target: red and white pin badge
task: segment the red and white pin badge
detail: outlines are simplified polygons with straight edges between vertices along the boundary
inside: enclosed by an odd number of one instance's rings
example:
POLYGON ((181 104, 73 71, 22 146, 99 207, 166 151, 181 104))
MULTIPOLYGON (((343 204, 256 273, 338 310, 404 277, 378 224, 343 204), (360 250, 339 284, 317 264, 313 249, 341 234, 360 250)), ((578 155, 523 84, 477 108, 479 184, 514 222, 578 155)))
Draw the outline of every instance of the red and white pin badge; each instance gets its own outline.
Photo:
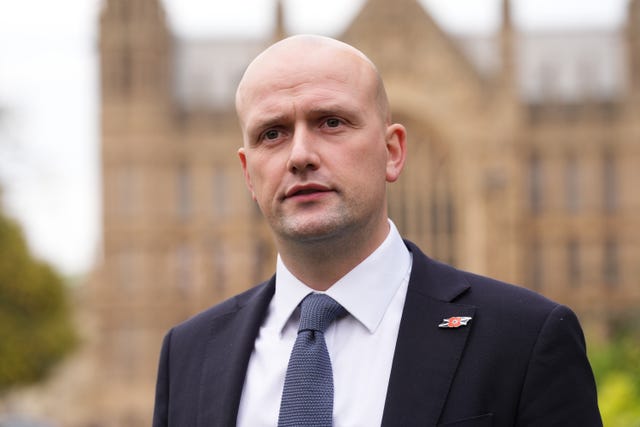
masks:
POLYGON ((444 318, 442 322, 438 326, 438 327, 443 328, 457 328, 461 326, 466 326, 468 323, 472 318, 473 317, 467 317, 455 316, 457 317, 444 318))

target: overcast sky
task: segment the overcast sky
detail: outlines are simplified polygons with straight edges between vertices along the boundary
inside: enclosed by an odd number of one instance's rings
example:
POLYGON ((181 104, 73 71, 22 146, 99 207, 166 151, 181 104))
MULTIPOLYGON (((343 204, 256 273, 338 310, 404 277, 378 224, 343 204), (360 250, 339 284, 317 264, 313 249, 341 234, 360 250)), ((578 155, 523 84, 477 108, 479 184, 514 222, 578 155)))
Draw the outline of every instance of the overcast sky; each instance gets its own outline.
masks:
MULTIPOLYGON (((67 274, 79 274, 88 271, 99 256, 100 226, 99 143, 98 130, 96 31, 101 0, 0 0, 0 182, 3 186, 3 207, 22 224, 33 251, 67 274)), ((165 0, 171 26, 180 36, 195 38, 229 35, 261 35, 270 33, 273 23, 273 0, 165 0)), ((622 24, 626 11, 627 0, 515 0, 513 9, 517 26, 522 29, 616 28, 622 24)), ((284 0, 287 29, 293 33, 308 32, 336 35, 344 29, 363 4, 363 0, 284 0)), ((422 0, 437 21, 449 31, 467 33, 487 33, 495 30, 499 23, 500 0, 422 0)))

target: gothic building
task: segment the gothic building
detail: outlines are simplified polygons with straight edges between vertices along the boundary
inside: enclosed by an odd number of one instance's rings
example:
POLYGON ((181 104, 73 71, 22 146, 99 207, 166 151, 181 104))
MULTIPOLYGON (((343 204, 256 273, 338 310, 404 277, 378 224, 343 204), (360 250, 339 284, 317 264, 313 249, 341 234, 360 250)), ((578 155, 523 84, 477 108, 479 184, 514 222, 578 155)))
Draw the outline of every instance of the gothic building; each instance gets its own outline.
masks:
MULTIPOLYGON (((405 124, 409 134, 407 166, 399 182, 390 186, 390 215, 404 235, 422 246, 429 255, 471 271, 530 287, 577 310, 588 330, 602 331, 608 317, 640 305, 640 169, 640 1, 631 1, 625 27, 615 32, 523 34, 511 24, 508 0, 504 0, 502 29, 484 40, 445 33, 417 0, 369 0, 339 38, 363 50, 379 66, 389 93, 395 121, 405 124)), ((171 35, 160 0, 105 0, 100 22, 100 43, 103 204, 103 258, 91 285, 88 306, 95 322, 94 339, 90 342, 94 368, 84 425, 117 426, 149 425, 157 360, 161 338, 171 325, 272 275, 275 257, 269 231, 245 188, 236 152, 242 141, 232 105, 235 86, 251 58, 278 36, 257 40, 183 41, 171 35)), ((283 34, 282 11, 278 6, 276 33, 283 34)))

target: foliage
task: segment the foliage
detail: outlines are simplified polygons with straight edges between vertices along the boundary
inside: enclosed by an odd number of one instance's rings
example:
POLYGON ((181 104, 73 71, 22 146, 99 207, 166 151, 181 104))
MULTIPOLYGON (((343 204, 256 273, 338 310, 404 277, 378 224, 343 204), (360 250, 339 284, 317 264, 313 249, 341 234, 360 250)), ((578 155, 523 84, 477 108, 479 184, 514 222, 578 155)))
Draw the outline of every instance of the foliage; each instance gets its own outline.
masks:
POLYGON ((0 212, 0 394, 17 385, 35 382, 44 378, 51 368, 73 349, 77 341, 70 317, 70 309, 65 287, 63 281, 50 266, 33 258, 30 254, 19 226, 0 212))
POLYGON ((640 328, 631 315, 621 324, 625 324, 624 328, 617 327, 612 339, 608 344, 596 346, 589 354, 598 387, 599 403, 604 425, 608 427, 640 427, 640 328), (628 327, 635 324, 636 331, 628 327))

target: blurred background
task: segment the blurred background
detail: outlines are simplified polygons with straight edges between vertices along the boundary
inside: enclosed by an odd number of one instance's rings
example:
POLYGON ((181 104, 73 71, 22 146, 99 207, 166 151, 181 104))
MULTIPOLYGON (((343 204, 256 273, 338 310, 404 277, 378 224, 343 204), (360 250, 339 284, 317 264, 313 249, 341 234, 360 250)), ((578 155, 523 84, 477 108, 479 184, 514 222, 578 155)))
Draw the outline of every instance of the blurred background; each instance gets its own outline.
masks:
POLYGON ((157 357, 162 336, 172 324, 271 276, 276 258, 269 231, 244 187, 236 155, 241 139, 233 108, 234 90, 248 62, 271 42, 294 33, 317 33, 339 38, 361 49, 378 65, 387 86, 395 120, 406 125, 409 132, 409 160, 401 181, 390 187, 390 215, 403 234, 423 247, 431 256, 462 268, 528 287, 572 307, 582 320, 599 389, 601 410, 607 426, 640 427, 640 164, 640 0, 360 0, 351 2, 303 0, 63 0, 0 1, 0 426, 141 426, 150 424, 157 357))

